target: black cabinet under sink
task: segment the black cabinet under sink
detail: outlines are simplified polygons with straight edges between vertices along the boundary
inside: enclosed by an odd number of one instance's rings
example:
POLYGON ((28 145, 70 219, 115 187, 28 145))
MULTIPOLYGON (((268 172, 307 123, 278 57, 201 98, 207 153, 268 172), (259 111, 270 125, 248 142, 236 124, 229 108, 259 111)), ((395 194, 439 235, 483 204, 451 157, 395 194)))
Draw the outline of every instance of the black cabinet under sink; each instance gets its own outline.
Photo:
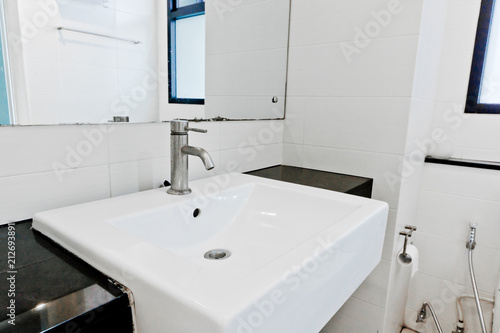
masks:
POLYGON ((9 251, 8 246, 9 226, 0 226, 0 304, 11 304, 13 299, 15 319, 13 322, 8 316, 11 311, 5 306, 0 307, 0 333, 62 332, 94 332, 133 332, 132 311, 127 294, 120 290, 103 275, 92 267, 35 231, 31 230, 31 220, 14 223, 10 229, 15 231, 15 251, 9 251))

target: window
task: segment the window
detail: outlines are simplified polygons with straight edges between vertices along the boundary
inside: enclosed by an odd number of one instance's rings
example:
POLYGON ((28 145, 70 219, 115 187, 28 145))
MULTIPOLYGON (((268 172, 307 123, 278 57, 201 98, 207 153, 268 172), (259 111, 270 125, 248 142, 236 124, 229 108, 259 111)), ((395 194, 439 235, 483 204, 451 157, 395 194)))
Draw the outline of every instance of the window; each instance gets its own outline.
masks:
POLYGON ((4 15, 3 2, 0 6, 0 125, 10 125, 12 120, 10 112, 12 109, 10 103, 10 85, 8 69, 8 57, 6 41, 5 17, 4 15))
POLYGON ((169 29, 168 44, 169 82, 169 103, 195 104, 204 104, 205 91, 205 0, 169 0, 168 17, 168 25, 169 29))
POLYGON ((500 6, 495 6, 495 0, 482 0, 481 9, 477 33, 467 98, 466 113, 500 113, 500 6))
POLYGON ((7 31, 5 23, 5 13, 2 2, 0 5, 0 125, 11 125, 13 121, 12 109, 13 110, 12 104, 11 87, 9 68, 9 59, 7 49, 7 31))
POLYGON ((9 125, 10 123, 9 105, 7 85, 6 76, 6 70, 4 62, 3 49, 1 41, 0 42, 0 125, 9 125))

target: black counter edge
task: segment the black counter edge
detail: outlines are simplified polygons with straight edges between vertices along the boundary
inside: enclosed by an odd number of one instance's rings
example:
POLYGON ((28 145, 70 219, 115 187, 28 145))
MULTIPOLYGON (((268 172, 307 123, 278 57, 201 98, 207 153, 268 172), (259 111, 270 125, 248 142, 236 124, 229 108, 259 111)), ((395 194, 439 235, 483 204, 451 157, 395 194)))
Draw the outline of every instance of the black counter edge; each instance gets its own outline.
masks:
POLYGON ((116 298, 100 306, 64 322, 43 332, 46 333, 56 333, 72 331, 76 328, 84 327, 84 330, 91 332, 105 332, 104 328, 97 328, 95 327, 107 321, 110 323, 106 323, 106 327, 111 324, 115 330, 118 328, 120 332, 132 332, 133 323, 132 312, 127 294, 122 294, 116 298), (120 320, 113 320, 117 315, 120 320))
MULTIPOLYGON (((314 169, 294 166, 281 164, 277 164, 279 165, 275 165, 259 169, 244 172, 244 174, 248 174, 256 176, 254 173, 257 173, 262 171, 274 169, 274 168, 287 167, 305 170, 312 172, 329 174, 356 178, 364 180, 364 182, 344 192, 344 193, 358 196, 368 198, 372 198, 373 184, 373 179, 361 176, 354 175, 314 169)), ((268 178, 276 180, 282 180, 274 177, 269 177, 261 175, 257 175, 260 177, 268 178)), ((292 182, 298 184, 306 186, 318 187, 317 186, 308 184, 292 182)), ((328 189, 327 187, 323 189, 328 189)))

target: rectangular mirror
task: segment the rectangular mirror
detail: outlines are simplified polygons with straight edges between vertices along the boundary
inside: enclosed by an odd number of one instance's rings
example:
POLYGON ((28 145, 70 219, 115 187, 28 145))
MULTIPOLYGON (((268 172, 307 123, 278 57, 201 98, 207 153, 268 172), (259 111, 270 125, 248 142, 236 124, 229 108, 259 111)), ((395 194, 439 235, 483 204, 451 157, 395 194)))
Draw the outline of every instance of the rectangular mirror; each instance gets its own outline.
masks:
POLYGON ((138 1, 116 0, 26 0, 20 1, 0 0, 2 7, 1 23, 3 78, 0 76, 0 125, 20 125, 98 123, 113 121, 147 122, 162 121, 178 118, 229 119, 275 119, 284 117, 287 68, 290 0, 167 0, 150 0, 138 1), (174 32, 167 16, 175 1, 175 7, 181 10, 202 4, 205 12, 178 23, 174 32), (177 103, 170 94, 173 82, 167 70, 172 63, 171 45, 177 50, 175 67, 180 100, 197 99, 198 103, 177 103), (201 73, 202 78, 194 79, 189 72, 201 73), (173 41, 167 37, 176 35, 173 41))

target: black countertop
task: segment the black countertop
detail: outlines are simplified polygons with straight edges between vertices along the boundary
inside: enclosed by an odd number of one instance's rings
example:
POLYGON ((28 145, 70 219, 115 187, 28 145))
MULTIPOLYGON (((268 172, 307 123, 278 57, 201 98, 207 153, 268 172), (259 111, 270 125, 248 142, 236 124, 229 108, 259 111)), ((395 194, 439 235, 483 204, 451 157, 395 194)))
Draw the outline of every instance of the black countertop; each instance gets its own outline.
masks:
MULTIPOLYGON (((8 225, 0 226, 0 298, 2 306, 0 313, 0 333, 18 332, 26 333, 37 332, 90 332, 94 333, 115 332, 132 332, 132 314, 127 294, 118 289, 108 278, 43 235, 31 230, 31 219, 13 224, 15 231, 15 263, 9 260, 9 229, 8 225), (10 311, 7 307, 11 300, 15 300, 15 326, 9 323, 9 315, 10 311), (15 277, 15 283, 11 284, 8 278, 15 277)), ((373 179, 335 173, 281 165, 249 172, 246 174, 342 192, 370 198, 373 184, 373 179)))
POLYGON ((254 171, 247 172, 247 174, 277 180, 303 185, 336 191, 360 196, 370 198, 372 194, 373 179, 355 176, 296 167, 281 165, 271 167, 254 171))
POLYGON ((132 332, 131 310, 127 294, 116 287, 102 274, 45 237, 31 230, 31 220, 0 227, 0 300, 2 305, 0 309, 0 333, 19 332, 25 333, 43 332, 132 332), (15 242, 15 250, 9 249, 9 240, 15 242), (10 313, 15 313, 15 321, 11 321, 14 317, 10 313), (10 309, 6 306, 13 304, 10 309))

